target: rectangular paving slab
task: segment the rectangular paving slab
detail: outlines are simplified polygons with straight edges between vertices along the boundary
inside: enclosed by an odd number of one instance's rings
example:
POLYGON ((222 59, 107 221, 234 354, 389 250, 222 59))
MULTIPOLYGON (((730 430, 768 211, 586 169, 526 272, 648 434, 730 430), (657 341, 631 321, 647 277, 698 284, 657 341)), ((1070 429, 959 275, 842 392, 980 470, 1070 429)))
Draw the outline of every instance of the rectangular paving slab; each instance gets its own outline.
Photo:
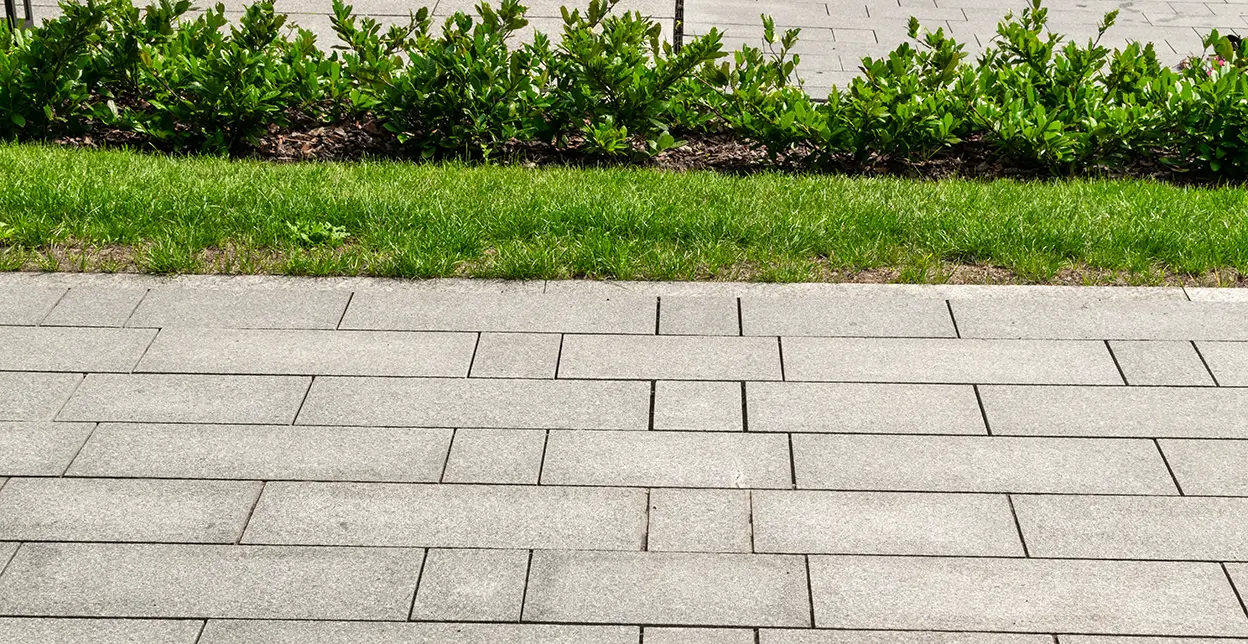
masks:
POLYGON ((753 514, 754 548, 756 552, 809 554, 813 553, 942 555, 947 556, 1023 556, 1023 550, 1008 501, 1000 495, 913 493, 778 491, 753 491, 753 514))
POLYGON ((412 619, 424 621, 483 621, 516 622, 520 619, 529 561, 529 550, 479 549, 431 549, 426 558, 420 584, 413 606, 412 619))
POLYGON ((1222 636, 1248 636, 1248 621, 1220 565, 1212 563, 1063 560, 1045 559, 810 556, 810 569, 816 626, 827 628, 1005 631, 1222 636))
POLYGON ((285 480, 326 480, 436 482, 441 474, 452 434, 450 429, 339 427, 136 424, 105 424, 99 427, 68 469, 69 476, 145 477, 162 478, 285 480))
POLYGON ((342 329, 483 331, 543 332, 552 333, 614 333, 655 334, 657 298, 632 296, 592 297, 479 293, 421 292, 389 292, 369 291, 355 294, 342 322, 342 329))
POLYGON ((750 431, 769 432, 806 432, 932 434, 985 434, 986 430, 974 390, 970 385, 931 385, 836 383, 782 383, 753 382, 745 384, 750 431))
POLYGON ((239 538, 261 489, 259 481, 227 481, 13 478, 0 490, 0 540, 29 541, 129 541, 219 543, 235 543, 239 538))
POLYGON ((743 429, 742 383, 705 381, 656 381, 654 397, 653 430, 714 431, 739 431, 743 429))
POLYGON ((1178 483, 1187 495, 1213 495, 1248 496, 1248 442, 1227 440, 1206 440, 1162 439, 1159 443, 1173 471, 1178 483))
POLYGON ((564 339, 558 372, 559 378, 709 380, 781 380, 780 348, 774 338, 754 338, 707 336, 567 335, 564 339))
POLYGON ((673 296, 659 298, 659 333, 668 335, 733 336, 740 335, 740 318, 737 298, 713 296, 673 296))
POLYGON ((1241 387, 1248 386, 1248 343, 1240 342, 1201 342, 1197 345, 1212 374, 1220 385, 1241 387))
POLYGON ((646 429, 649 423, 650 387, 647 382, 610 382, 476 379, 419 379, 323 377, 316 379, 299 416, 298 424, 520 428, 646 429))
POLYGON ((95 427, 94 423, 0 422, 0 476, 59 476, 64 472, 95 427))
POLYGON ((703 554, 681 553, 627 553, 542 550, 533 553, 523 621, 741 626, 809 626, 810 614, 805 565, 802 557, 780 555, 703 554))
POLYGON ((987 386, 979 388, 992 434, 1005 435, 1179 437, 1248 438, 1248 389, 1132 387, 1006 387, 987 386))
POLYGON ((491 378, 555 378, 563 337, 559 334, 517 333, 482 333, 476 347, 476 351, 472 358, 471 376, 491 378))
POLYGON ((351 294, 345 291, 323 290, 312 288, 192 288, 156 287, 149 292, 126 323, 130 327, 197 327, 293 329, 335 329, 341 319, 351 294))
POLYGON ((1053 557, 1227 561, 1248 559, 1248 498, 1147 497, 1125 496, 1027 496, 1015 498, 1015 506, 1023 535, 1033 556, 1053 557))
POLYGON ((807 381, 1050 384, 1123 384, 1121 377, 1104 343, 1083 341, 987 340, 882 338, 829 338, 785 337, 782 347, 786 380, 807 381))
POLYGON ((1175 494, 1179 493, 1154 442, 1142 439, 1085 439, 982 436, 795 435, 793 442, 797 487, 811 489, 890 490, 969 492, 1175 494))
POLYGON ((752 336, 930 337, 956 338, 956 332, 945 301, 941 299, 908 297, 743 297, 741 301, 742 334, 752 336))
POLYGON ((124 326, 141 301, 146 296, 147 288, 134 286, 123 287, 83 286, 73 286, 43 320, 41 324, 45 326, 116 327, 124 326))
POLYGON ((636 626, 599 626, 528 624, 436 623, 404 623, 304 621, 248 621, 210 620, 198 644, 393 644, 406 644, 638 644, 640 629, 636 626))
POLYGON ((136 365, 155 335, 155 331, 147 329, 0 326, 0 343, 5 349, 0 355, 0 370, 29 371, 129 372, 136 365))
POLYGON ((0 325, 36 325, 52 310, 54 306, 67 292, 67 288, 52 286, 41 286, 29 284, 0 284, 0 325))
POLYGON ((237 374, 333 375, 467 377, 476 342, 476 333, 353 332, 300 330, 170 329, 162 331, 135 370, 141 372, 237 374))
POLYGON ((547 432, 542 430, 500 429, 457 429, 441 480, 450 483, 523 484, 536 485, 538 481, 546 445, 547 432))
POLYGON ((1053 644, 1053 636, 1041 634, 1017 634, 995 633, 890 631, 760 629, 759 644, 1053 644))
POLYGON ((5 392, 0 397, 0 420, 51 420, 57 413, 83 379, 82 374, 70 373, 34 373, 0 372, 0 392, 5 392))
POLYGON ((548 440, 541 482, 547 485, 606 485, 664 487, 787 488, 791 485, 788 444, 785 436, 716 432, 642 432, 552 431, 548 440))
POLYGON ((81 619, 53 618, 0 618, 0 642, 7 644, 195 644, 204 625, 200 620, 81 619))
POLYGON ((315 548, 246 546, 78 543, 25 543, 0 579, 0 613, 16 616, 217 617, 283 619, 358 619, 403 620, 407 615, 421 567, 422 549, 315 548))
POLYGON ((419 485, 343 483, 268 483, 243 538, 243 543, 374 546, 405 546, 491 548, 546 548, 640 550, 645 529, 646 499, 643 490, 517 486, 419 485))
POLYGON ((122 374, 89 374, 57 417, 60 421, 160 422, 282 424, 292 423, 308 390, 311 378, 298 376, 122 374))
POLYGON ((1093 339, 1114 340, 1248 340, 1248 328, 1241 322, 1248 317, 1248 303, 1219 303, 1147 301, 1053 302, 1034 302, 991 300, 952 300, 951 307, 963 338, 1093 339))
POLYGON ((1214 381, 1192 342, 1174 341, 1112 341, 1110 346, 1128 384, 1135 386, 1214 386, 1214 381))

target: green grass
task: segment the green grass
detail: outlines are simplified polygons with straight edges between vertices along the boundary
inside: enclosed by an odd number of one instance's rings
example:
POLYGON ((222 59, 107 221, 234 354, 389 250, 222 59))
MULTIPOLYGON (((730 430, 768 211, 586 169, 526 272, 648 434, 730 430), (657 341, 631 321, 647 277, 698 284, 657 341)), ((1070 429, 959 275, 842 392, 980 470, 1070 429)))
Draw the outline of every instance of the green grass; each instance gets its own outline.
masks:
POLYGON ((286 165, 0 144, 0 243, 0 269, 31 269, 375 275, 425 277, 457 275, 514 278, 735 279, 790 281, 875 278, 903 281, 975 280, 980 279, 1154 282, 1177 279, 1216 280, 1248 272, 1248 195, 1243 188, 1192 188, 1147 181, 980 182, 769 174, 739 177, 700 172, 676 173, 639 169, 531 169, 509 166, 417 165, 395 162, 286 165), (298 232, 346 229, 346 243, 311 245, 298 232))

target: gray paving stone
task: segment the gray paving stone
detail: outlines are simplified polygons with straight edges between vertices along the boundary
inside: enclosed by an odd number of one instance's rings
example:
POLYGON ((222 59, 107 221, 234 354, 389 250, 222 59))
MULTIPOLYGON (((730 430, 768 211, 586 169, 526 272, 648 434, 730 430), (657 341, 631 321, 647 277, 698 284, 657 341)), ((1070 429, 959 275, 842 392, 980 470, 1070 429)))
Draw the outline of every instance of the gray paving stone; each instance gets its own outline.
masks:
POLYGON ((760 644, 1053 644, 1053 639, 1050 635, 1030 634, 980 633, 958 632, 918 632, 914 631, 894 632, 880 631, 767 629, 760 631, 760 644))
POLYGON ((290 376, 252 376, 124 374, 89 374, 58 415, 58 420, 75 421, 159 422, 286 424, 292 423, 308 389, 311 378, 290 376))
POLYGON ((1114 341, 1109 343, 1128 384, 1150 386, 1211 386, 1215 384, 1196 349, 1190 342, 1174 341, 1114 341))
POLYGON ((305 288, 283 290, 271 289, 224 288, 220 289, 159 287, 151 289, 126 324, 131 327, 198 327, 300 329, 332 329, 337 327, 350 297, 350 292, 305 288))
POLYGON ((1248 390, 1205 388, 1051 387, 1004 387, 986 386, 979 389, 993 435, 1108 436, 1248 438, 1248 390))
POLYGON ((610 335, 567 335, 564 339, 558 374, 560 378, 631 379, 780 380, 782 375, 779 348, 774 338, 610 335))
POLYGON ((952 301, 951 306, 962 336, 969 338, 1093 339, 1180 340, 1248 340, 1248 329, 1242 322, 1248 314, 1248 304, 1144 301, 1091 302, 1087 303, 1055 302, 1014 302, 980 300, 976 301, 952 301))
POLYGON ((83 379, 82 375, 73 373, 22 373, 0 372, 0 392, 5 392, 0 397, 0 420, 49 420, 54 417, 83 379))
POLYGON ((936 298, 883 297, 742 297, 741 302, 742 329, 745 335, 786 336, 866 336, 889 337, 955 337, 956 333, 946 302, 936 298))
POLYGON ((1024 552, 1006 496, 992 495, 923 493, 865 492, 755 491, 753 495, 754 548, 756 552, 810 554, 897 554, 963 556, 1023 556, 1024 552))
POLYGON ((0 618, 0 642, 7 644, 195 644, 204 622, 197 620, 150 620, 94 619, 18 618, 0 618))
POLYGON ((215 479, 389 481, 398 482, 437 482, 442 472, 452 433, 450 429, 136 424, 101 424, 67 471, 70 476, 141 477, 215 479))
POLYGON ((740 335, 740 324, 737 298, 724 297, 692 297, 672 296, 661 298, 659 306, 659 333, 675 335, 700 335, 733 336, 740 335))
POLYGON ((243 543, 333 545, 364 545, 491 548, 571 548, 633 550, 641 549, 646 514, 644 490, 497 486, 322 483, 268 483, 244 536, 243 543))
POLYGON ((135 541, 213 543, 235 543, 241 535, 250 512, 261 490, 261 482, 230 481, 149 480, 46 478, 12 478, 0 491, 0 539, 20 541, 135 541))
POLYGON ((305 330, 250 330, 188 328, 162 330, 135 370, 141 372, 239 374, 250 374, 467 377, 476 341, 475 333, 350 332, 305 330))
POLYGON ((797 486, 806 489, 1105 494, 1178 494, 1163 458, 1152 441, 1140 439, 1083 439, 989 436, 980 437, 944 436, 795 435, 792 440, 797 486))
POLYGON ((493 378, 555 378, 563 338, 557 334, 515 333, 481 333, 472 364, 471 376, 493 378))
POLYGON ((242 621, 209 620, 199 644, 384 644, 544 644, 637 644, 639 637, 638 626, 600 626, 525 624, 352 622, 242 621))
POLYGON ((276 619, 354 619, 405 620, 421 567, 421 549, 314 548, 201 545, 69 543, 25 543, 5 572, 0 585, 0 612, 13 616, 220 617, 276 619))
POLYGON ((1248 639, 1202 638, 1135 637, 1127 636, 1099 636, 1077 635, 1058 635, 1059 644, 1248 644, 1248 639))
POLYGON ((659 625, 772 626, 809 626, 810 611, 803 558, 795 556, 770 555, 667 553, 628 553, 569 551, 534 551, 523 618, 528 621, 634 623, 659 625))
POLYGON ((0 355, 0 370, 25 371, 61 371, 130 372, 156 334, 154 330, 143 329, 71 328, 0 326, 0 343, 5 349, 0 355))
POLYGON ((616 296, 612 297, 565 297, 553 295, 534 296, 511 294, 464 294, 439 292, 409 293, 361 292, 354 297, 342 323, 343 329, 486 331, 545 332, 550 333, 625 333, 654 334, 657 300, 651 297, 616 296))
POLYGON ((1218 384, 1225 386, 1234 386, 1239 387, 1248 386, 1248 343, 1238 342, 1199 342, 1198 346, 1210 370, 1217 379, 1218 384))
POLYGON ((546 431, 540 430, 493 429, 458 429, 455 434, 442 480, 449 483, 537 484, 546 443, 546 431))
POLYGON ((592 485, 660 487, 787 488, 791 485, 788 444, 785 436, 743 433, 562 431, 552 431, 548 439, 541 482, 546 485, 592 485))
POLYGON ((1091 634, 1137 634, 1227 636, 1248 634, 1248 622, 1220 566, 1213 563, 1109 561, 1003 558, 959 558, 828 556, 809 557, 816 626, 828 628, 1035 632, 1077 632, 1091 634))
POLYGON ((316 379, 299 416, 298 424, 527 428, 647 429, 649 421, 650 385, 644 382, 607 382, 479 379, 475 380, 325 377, 316 379))
POLYGON ((654 489, 650 493, 650 509, 647 544, 647 550, 658 552, 735 552, 746 553, 752 551, 750 492, 743 490, 654 489))
POLYGON ((464 550, 432 549, 427 555, 411 618, 417 620, 516 622, 520 619, 530 553, 526 550, 464 550))
POLYGON ((787 337, 782 340, 786 380, 825 381, 1031 384, 1122 384, 1121 377, 1105 345, 1101 342, 1069 341, 868 338, 829 338, 787 337))
POLYGON ((65 287, 31 285, 33 284, 0 284, 0 325, 36 325, 51 311, 56 303, 67 291, 65 287))
MULTIPOLYGON (((729 25, 734 24, 757 25, 761 24, 760 14, 766 13, 774 18, 777 26, 830 27, 834 26, 834 19, 829 15, 827 6, 823 3, 807 2, 764 3, 752 0, 691 0, 685 8, 685 18, 690 21, 729 25)), ((866 16, 864 8, 861 15, 866 16)))
POLYGON ((1217 302, 1248 303, 1248 289, 1217 287, 1185 287, 1184 291, 1189 299, 1194 302, 1217 302))
POLYGON ((643 644, 755 644, 754 632, 749 629, 703 628, 648 627, 644 629, 642 640, 643 644))
POLYGON ((1248 496, 1248 441, 1162 439, 1159 443, 1178 482, 1186 495, 1201 495, 1248 496))
POLYGON ((146 294, 147 288, 114 288, 99 286, 83 286, 71 288, 40 324, 48 326, 120 327, 124 325, 146 294))
MULTIPOLYGON (((670 0, 623 0, 616 5, 613 13, 618 15, 626 11, 639 11, 642 15, 658 18, 671 18, 674 14, 674 2, 670 0)), ((531 0, 526 6, 529 10, 526 16, 531 17, 560 17, 560 7, 567 6, 571 9, 579 8, 583 11, 587 3, 581 2, 568 2, 564 0, 531 0)), ((463 11, 474 15, 476 5, 470 0, 438 0, 435 15, 449 15, 456 11, 463 11)), ((548 32, 547 34, 557 41, 560 32, 548 32)))
POLYGON ((655 389, 653 428, 657 430, 737 431, 743 430, 742 391, 741 384, 736 382, 684 381, 656 381, 655 389))
POLYGON ((7 565, 16 552, 20 544, 16 542, 0 542, 0 573, 5 570, 7 565))
POLYGON ((750 431, 771 432, 810 432, 930 434, 985 434, 986 430, 974 390, 969 385, 929 385, 830 383, 778 383, 753 382, 745 384, 750 431))
POLYGON ((57 476, 61 475, 87 439, 95 425, 91 423, 30 423, 0 422, 0 476, 57 476))
POLYGON ((1121 559, 1212 560, 1227 561, 1248 559, 1248 498, 1143 497, 1129 496, 1019 496, 1014 501, 1019 522, 1031 555, 1040 557, 1105 558, 1121 559))

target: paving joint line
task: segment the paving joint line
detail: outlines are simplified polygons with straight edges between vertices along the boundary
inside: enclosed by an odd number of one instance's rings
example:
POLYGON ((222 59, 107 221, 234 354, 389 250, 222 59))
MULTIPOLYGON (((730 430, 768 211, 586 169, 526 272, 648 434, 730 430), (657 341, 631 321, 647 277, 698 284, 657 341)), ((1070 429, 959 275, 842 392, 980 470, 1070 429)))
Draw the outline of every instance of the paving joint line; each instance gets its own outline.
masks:
POLYGON ((310 395, 311 390, 317 377, 316 375, 312 375, 298 407, 291 421, 288 425, 293 427, 294 426, 299 425, 298 420, 303 408, 310 395))
MULTIPOLYGON (((561 367, 562 352, 567 334, 563 333, 559 333, 559 345, 557 351, 556 366, 553 378, 557 380, 561 379, 559 374, 561 367)), ((547 378, 542 378, 539 380, 551 380, 547 378)), ((570 379, 564 378, 564 380, 572 380, 570 379)))
POLYGON ((742 432, 749 432, 749 421, 747 391, 746 382, 741 380, 741 402, 742 424, 742 432))
MULTIPOLYGON (((67 476, 74 463, 79 456, 86 445, 94 435, 102 423, 95 422, 84 441, 79 446, 61 474, 58 478, 63 478, 67 476)), ((0 485, 0 490, 3 490, 3 485, 0 485)))
POLYGON ((1212 380, 1214 387, 1220 387, 1222 386, 1213 372, 1206 359, 1195 340, 1190 341, 1192 346, 1212 380))
POLYGON ((645 513, 642 538, 641 552, 649 552, 650 542, 649 543, 652 503, 652 492, 650 488, 646 488, 645 493, 646 497, 645 502, 645 513))
POLYGON ((747 501, 748 511, 747 515, 748 523, 750 546, 750 553, 756 553, 755 544, 754 516, 753 497, 753 489, 749 489, 747 492, 747 501))
POLYGON ((1248 616, 1248 605, 1245 601, 1227 567, 1226 562, 1220 562, 1221 567, 1245 616, 1248 616))
POLYGON ((961 337, 959 327, 954 314, 952 307, 951 301, 947 299, 945 301, 947 308, 955 333, 955 338, 960 339, 961 337))
POLYGON ((409 608, 406 621, 410 621, 414 619, 414 611, 418 596, 419 591, 427 565, 429 552, 433 549, 426 546, 423 550, 421 563, 409 608))
POLYGON ((532 565, 534 554, 534 549, 528 549, 528 561, 527 561, 524 587, 522 591, 521 608, 519 618, 516 623, 524 623, 524 612, 527 607, 527 593, 529 589, 531 581, 532 565))
POLYGON ((1113 350, 1109 340, 1104 340, 1104 345, 1108 352, 1125 386, 1131 386, 1113 350))
POLYGON ((657 390, 657 380, 650 380, 648 430, 651 431, 655 431, 656 394, 657 390))
POLYGON ((978 384, 975 384, 971 387, 976 398, 982 421, 983 421, 987 437, 988 436, 993 436, 992 432, 981 393, 978 384))
POLYGON ((547 429, 545 432, 541 456, 539 462, 539 471, 536 485, 540 486, 544 484, 541 483, 544 472, 544 466, 548 448, 550 433, 551 430, 547 429))
POLYGON ((120 328, 129 328, 129 323, 133 318, 134 315, 150 293, 152 289, 149 287, 144 290, 144 292, 129 313, 126 318, 122 323, 120 328))
POLYGON ((786 374, 784 357, 782 336, 777 336, 778 351, 780 366, 780 381, 784 382, 788 380, 786 374))
POLYGON ((1185 496, 1180 483, 1160 444, 1159 439, 1154 438, 1153 441, 1161 458, 1171 477, 1179 496, 1185 496))
POLYGON ((1013 500, 1012 495, 1007 493, 1006 498, 1013 518, 1023 551, 1023 558, 1031 558, 1016 510, 1013 500))
POLYGON ((457 435, 458 428, 452 428, 451 433, 451 438, 448 444, 446 457, 443 460, 441 471, 438 478, 438 484, 445 484, 445 475, 449 465, 449 459, 453 450, 454 441, 457 435))
POLYGON ((243 525, 243 529, 239 533, 238 537, 234 540, 234 545, 241 545, 252 520, 267 486, 267 480, 261 480, 260 488, 243 525))
MULTIPOLYGON (((141 353, 139 357, 131 367, 128 373, 133 376, 148 352, 162 332, 164 328, 157 328, 155 333, 153 333, 151 338, 141 353)), ((143 374, 147 372, 139 372, 143 374)))
POLYGON ((48 308, 33 326, 41 327, 55 310, 72 289, 72 287, 65 287, 65 289, 49 309, 48 308))
POLYGON ((82 376, 77 379, 72 389, 58 407, 56 411, 51 417, 50 421, 55 422, 60 415, 79 389, 81 385, 85 380, 88 374, 81 372, 68 372, 71 373, 78 373, 82 376))
POLYGON ((204 619, 202 622, 195 639, 193 644, 198 644, 202 641, 203 634, 206 629, 208 619, 204 619))
POLYGON ((660 335, 661 319, 661 296, 656 297, 655 322, 654 335, 656 336, 660 335))
POLYGON ((788 445, 790 472, 790 489, 795 490, 797 489, 795 460, 795 452, 793 444, 793 433, 788 433, 788 445))
POLYGON ((355 291, 349 292, 347 301, 345 305, 337 323, 334 328, 334 330, 340 330, 343 322, 348 311, 354 296, 355 291))
POLYGON ((738 297, 737 296, 736 301, 738 328, 738 336, 744 337, 743 319, 742 302, 742 298, 738 297))
MULTIPOLYGON (((476 338, 465 378, 469 378, 472 377, 472 372, 475 365, 475 358, 478 352, 483 332, 477 331, 476 338)), ((560 349, 562 345, 562 337, 561 335, 560 344, 560 349)))
POLYGON ((812 577, 809 554, 804 554, 803 559, 805 566, 808 595, 809 615, 810 628, 816 628, 815 609, 815 604, 813 598, 813 590, 812 577))
POLYGON ((25 544, 26 542, 23 541, 18 543, 17 547, 13 550, 12 554, 8 556, 0 567, 0 579, 3 579, 3 577, 8 568, 16 558, 18 553, 25 544))

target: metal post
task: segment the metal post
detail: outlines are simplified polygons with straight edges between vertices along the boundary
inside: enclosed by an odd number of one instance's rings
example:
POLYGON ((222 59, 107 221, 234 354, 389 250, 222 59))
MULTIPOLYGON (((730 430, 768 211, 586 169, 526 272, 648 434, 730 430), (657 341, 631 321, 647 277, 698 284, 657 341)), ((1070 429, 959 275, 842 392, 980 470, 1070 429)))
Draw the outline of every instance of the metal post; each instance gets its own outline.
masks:
POLYGON ((11 25, 17 28, 28 28, 34 26, 33 11, 31 0, 22 0, 24 15, 19 15, 18 12, 17 0, 4 0, 5 13, 4 18, 11 25))

